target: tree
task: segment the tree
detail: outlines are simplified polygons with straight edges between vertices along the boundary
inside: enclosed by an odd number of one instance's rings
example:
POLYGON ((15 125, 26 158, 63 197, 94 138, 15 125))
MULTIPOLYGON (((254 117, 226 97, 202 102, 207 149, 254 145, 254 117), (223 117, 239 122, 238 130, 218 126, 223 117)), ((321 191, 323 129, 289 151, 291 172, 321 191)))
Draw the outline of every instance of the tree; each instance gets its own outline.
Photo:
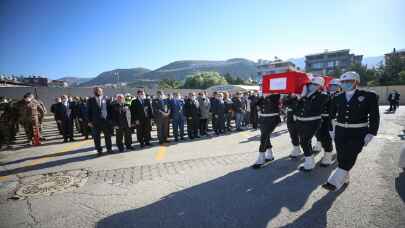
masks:
POLYGON ((217 85, 221 85, 228 84, 224 77, 219 74, 220 73, 214 72, 199 72, 187 77, 183 86, 183 88, 190 89, 206 89, 212 86, 217 85))
POLYGON ((181 82, 177 80, 166 79, 162 79, 164 80, 159 81, 159 85, 158 85, 160 89, 177 89, 181 87, 181 82))
POLYGON ((366 65, 358 64, 354 64, 350 66, 348 70, 357 72, 360 76, 360 85, 364 86, 369 84, 367 83, 371 81, 376 81, 377 77, 377 74, 375 69, 367 69, 367 67, 366 65))

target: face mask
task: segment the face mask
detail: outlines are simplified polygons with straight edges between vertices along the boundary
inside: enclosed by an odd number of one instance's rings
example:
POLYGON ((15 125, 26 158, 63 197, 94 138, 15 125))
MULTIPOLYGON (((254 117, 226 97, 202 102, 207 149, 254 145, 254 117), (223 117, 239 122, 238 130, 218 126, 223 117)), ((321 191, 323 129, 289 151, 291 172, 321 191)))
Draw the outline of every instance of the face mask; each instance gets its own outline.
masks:
POLYGON ((317 90, 319 87, 318 85, 310 84, 308 87, 308 92, 311 93, 317 90))
POLYGON ((336 92, 337 91, 339 87, 336 85, 331 85, 329 88, 329 92, 336 92))
POLYGON ((353 84, 350 82, 345 82, 341 83, 341 86, 344 91, 352 91, 354 88, 353 84))

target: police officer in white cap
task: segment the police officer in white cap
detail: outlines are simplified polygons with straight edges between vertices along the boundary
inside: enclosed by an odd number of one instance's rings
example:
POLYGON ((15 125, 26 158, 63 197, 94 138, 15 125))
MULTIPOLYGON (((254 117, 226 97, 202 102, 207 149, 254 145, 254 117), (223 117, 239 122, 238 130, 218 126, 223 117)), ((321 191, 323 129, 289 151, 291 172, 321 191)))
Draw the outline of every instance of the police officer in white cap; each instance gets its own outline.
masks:
POLYGON ((280 110, 279 108, 280 100, 280 94, 264 94, 264 97, 260 97, 257 103, 259 114, 258 112, 259 117, 260 131, 261 131, 259 151, 258 158, 254 165, 252 165, 252 169, 258 169, 262 167, 267 163, 273 161, 274 159, 272 148, 272 145, 270 141, 270 137, 272 133, 277 126, 281 121, 279 114, 280 110))
MULTIPOLYGON (((321 167, 326 167, 334 163, 332 156, 333 147, 332 138, 329 133, 329 131, 332 127, 332 122, 330 116, 330 107, 332 102, 334 98, 340 91, 340 83, 339 79, 332 79, 326 87, 327 93, 329 97, 329 101, 325 104, 323 113, 321 114, 322 118, 322 123, 316 134, 316 138, 319 143, 324 150, 324 154, 320 164, 321 167)), ((321 149, 317 150, 320 151, 321 149)), ((313 150, 316 151, 316 149, 313 150)))
POLYGON ((300 156, 301 154, 300 144, 299 139, 299 131, 298 124, 295 117, 294 116, 297 111, 298 106, 299 102, 299 95, 297 94, 291 93, 283 99, 283 104, 286 108, 286 112, 287 118, 286 122, 290 137, 293 148, 290 154, 291 159, 292 158, 296 158, 300 156))
POLYGON ((305 85, 301 97, 300 101, 298 105, 298 110, 295 117, 297 120, 300 131, 300 144, 304 153, 305 159, 304 163, 300 168, 301 171, 311 171, 315 166, 315 161, 312 148, 311 141, 318 129, 320 128, 322 119, 321 115, 324 110, 324 106, 328 101, 328 96, 320 91, 324 83, 324 79, 321 77, 312 77, 307 85, 305 85))
POLYGON ((360 81, 360 77, 358 73, 350 71, 341 75, 340 79, 342 88, 344 92, 335 97, 331 107, 331 118, 336 118, 335 126, 331 132, 331 136, 334 136, 337 155, 338 166, 322 187, 332 191, 339 190, 343 185, 349 181, 349 172, 355 164, 358 155, 367 144, 377 135, 380 119, 378 101, 378 97, 375 93, 363 90, 357 88, 360 81))

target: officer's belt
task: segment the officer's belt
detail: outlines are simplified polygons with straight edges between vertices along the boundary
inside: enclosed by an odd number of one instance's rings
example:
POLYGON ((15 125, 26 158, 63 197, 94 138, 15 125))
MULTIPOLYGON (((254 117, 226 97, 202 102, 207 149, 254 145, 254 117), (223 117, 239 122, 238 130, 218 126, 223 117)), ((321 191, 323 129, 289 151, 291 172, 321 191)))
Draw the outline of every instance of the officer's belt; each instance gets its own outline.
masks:
POLYGON ((270 117, 277 116, 280 114, 278 113, 258 113, 259 116, 264 117, 270 117))
POLYGON ((305 121, 303 122, 310 121, 319 120, 323 117, 319 116, 307 117, 302 117, 294 116, 295 118, 296 119, 300 121, 305 121))
POLYGON ((321 114, 322 117, 329 117, 329 114, 321 114))
POLYGON ((336 121, 336 126, 339 126, 345 128, 361 128, 368 127, 369 125, 369 123, 365 123, 353 124, 349 124, 345 123, 345 124, 337 122, 336 121))

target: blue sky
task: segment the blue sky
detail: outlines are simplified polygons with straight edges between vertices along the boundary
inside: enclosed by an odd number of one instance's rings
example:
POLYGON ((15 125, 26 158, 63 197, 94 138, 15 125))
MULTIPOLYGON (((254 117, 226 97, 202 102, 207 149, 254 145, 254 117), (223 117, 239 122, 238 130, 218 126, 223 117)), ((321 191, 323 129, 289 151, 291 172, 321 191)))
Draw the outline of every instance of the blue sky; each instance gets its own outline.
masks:
POLYGON ((238 57, 247 58, 255 61, 259 58, 271 59, 275 56, 286 59, 300 57, 306 54, 321 52, 325 49, 331 50, 349 48, 355 53, 370 56, 381 55, 395 48, 405 48, 405 0, 338 0, 334 1, 320 0, 287 0, 283 1, 277 0, 206 0, 202 1, 192 0, 141 0, 116 1, 91 0, 1 0, 0 5, 0 73, 47 75, 52 78, 67 76, 94 77, 103 71, 121 68, 143 67, 154 69, 174 61, 187 59, 222 60, 238 57))

